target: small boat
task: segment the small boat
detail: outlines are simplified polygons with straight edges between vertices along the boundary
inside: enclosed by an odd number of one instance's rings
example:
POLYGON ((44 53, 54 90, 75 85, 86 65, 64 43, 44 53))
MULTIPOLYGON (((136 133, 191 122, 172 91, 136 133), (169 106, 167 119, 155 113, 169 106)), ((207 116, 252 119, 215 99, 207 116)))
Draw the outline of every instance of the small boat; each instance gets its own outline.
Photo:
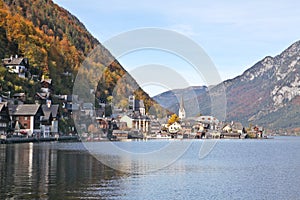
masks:
POLYGON ((262 138, 266 139, 274 139, 274 137, 269 135, 267 135, 262 138))

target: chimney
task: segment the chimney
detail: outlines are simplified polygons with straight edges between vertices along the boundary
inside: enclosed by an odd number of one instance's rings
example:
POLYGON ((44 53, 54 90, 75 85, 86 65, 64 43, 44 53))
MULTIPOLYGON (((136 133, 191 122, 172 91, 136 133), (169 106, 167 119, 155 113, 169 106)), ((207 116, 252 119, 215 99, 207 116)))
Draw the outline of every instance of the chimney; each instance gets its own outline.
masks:
POLYGON ((51 100, 47 100, 46 103, 47 107, 50 108, 51 106, 51 100))

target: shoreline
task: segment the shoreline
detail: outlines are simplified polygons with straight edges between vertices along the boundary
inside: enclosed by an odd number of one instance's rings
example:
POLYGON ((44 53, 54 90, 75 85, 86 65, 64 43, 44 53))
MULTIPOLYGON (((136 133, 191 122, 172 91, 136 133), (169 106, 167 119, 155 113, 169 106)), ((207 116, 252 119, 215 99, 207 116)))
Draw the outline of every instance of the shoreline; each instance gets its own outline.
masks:
POLYGON ((61 137, 56 137, 38 138, 34 137, 24 138, 19 138, 15 137, 3 139, 0 139, 0 144, 7 144, 24 143, 28 143, 49 142, 57 141, 62 142, 62 141, 67 142, 79 142, 81 141, 79 136, 59 136, 61 137))
POLYGON ((38 138, 32 137, 34 138, 18 138, 16 137, 4 139, 0 139, 0 144, 8 144, 23 143, 27 143, 52 142, 56 141, 61 142, 109 142, 107 141, 114 142, 128 142, 135 141, 139 140, 142 141, 169 140, 180 140, 178 141, 185 140, 224 140, 228 139, 239 140, 255 140, 255 139, 259 140, 270 139, 274 139, 274 137, 253 138, 205 138, 201 139, 181 138, 157 138, 131 139, 126 139, 108 140, 110 139, 102 140, 93 140, 89 141, 83 140, 78 136, 59 136, 61 137, 56 137, 38 138))

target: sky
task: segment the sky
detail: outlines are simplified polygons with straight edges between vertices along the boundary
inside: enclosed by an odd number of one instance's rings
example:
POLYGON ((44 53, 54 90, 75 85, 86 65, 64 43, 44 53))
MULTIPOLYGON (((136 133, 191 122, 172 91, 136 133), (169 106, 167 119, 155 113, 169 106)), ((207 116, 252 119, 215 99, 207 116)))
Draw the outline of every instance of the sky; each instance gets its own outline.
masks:
MULTIPOLYGON (((197 43, 206 53, 213 62, 222 80, 230 79, 242 74, 246 70, 262 59, 267 56, 276 56, 292 44, 300 39, 300 15, 299 13, 300 1, 294 0, 254 0, 250 1, 232 0, 189 0, 185 1, 173 0, 154 0, 150 1, 132 0, 123 1, 119 0, 112 0, 108 1, 100 0, 54 0, 54 2, 68 10, 78 18, 86 27, 90 33, 102 43, 110 39, 119 34, 136 29, 149 27, 160 28, 175 31, 187 37, 197 43)), ((173 69, 184 77, 190 85, 201 85, 206 84, 205 77, 197 75, 192 67, 188 62, 178 59, 178 56, 166 52, 151 50, 136 51, 118 58, 122 65, 129 73, 139 67, 151 64, 158 64, 167 66, 173 69)), ((170 89, 170 86, 157 84, 146 84, 141 86, 152 96, 166 90, 170 89)))

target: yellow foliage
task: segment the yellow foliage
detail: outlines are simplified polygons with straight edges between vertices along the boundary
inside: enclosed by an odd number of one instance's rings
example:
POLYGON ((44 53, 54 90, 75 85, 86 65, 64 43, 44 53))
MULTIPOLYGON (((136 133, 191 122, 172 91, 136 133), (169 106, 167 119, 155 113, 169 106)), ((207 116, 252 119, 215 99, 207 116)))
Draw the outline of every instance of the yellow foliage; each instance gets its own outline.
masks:
POLYGON ((15 84, 14 89, 14 90, 18 92, 22 91, 22 86, 16 86, 15 84))
POLYGON ((179 122, 179 117, 175 114, 174 114, 169 118, 168 123, 170 125, 176 122, 179 122))

